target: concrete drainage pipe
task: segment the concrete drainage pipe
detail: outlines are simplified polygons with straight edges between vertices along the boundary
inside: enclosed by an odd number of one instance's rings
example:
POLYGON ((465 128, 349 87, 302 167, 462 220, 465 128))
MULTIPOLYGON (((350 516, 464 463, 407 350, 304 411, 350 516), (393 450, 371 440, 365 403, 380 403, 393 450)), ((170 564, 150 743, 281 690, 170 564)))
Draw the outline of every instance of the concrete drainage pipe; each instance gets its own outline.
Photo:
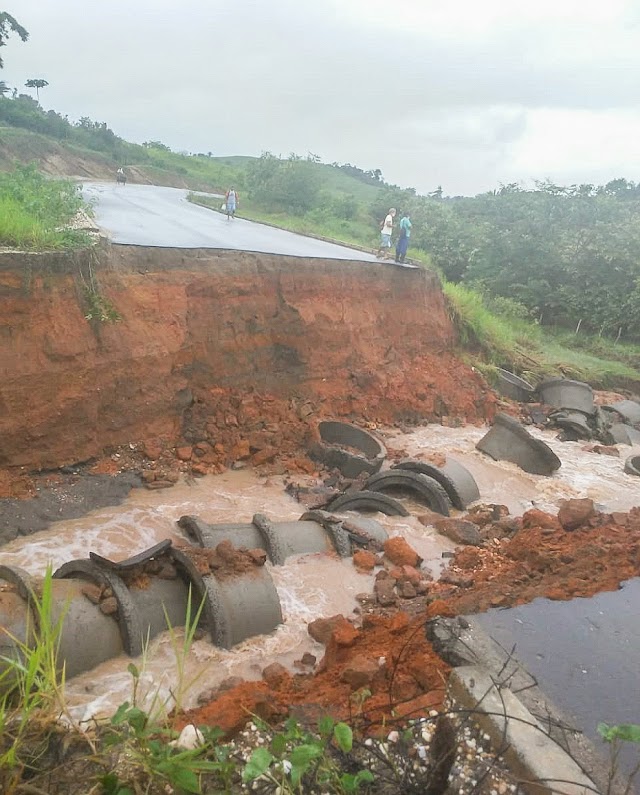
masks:
POLYGON ((419 472, 396 469, 376 474, 367 480, 365 488, 371 491, 379 491, 383 492, 389 489, 401 489, 410 491, 416 495, 432 510, 445 516, 449 516, 451 504, 446 491, 435 479, 419 472))
POLYGON ((193 516, 183 516, 178 521, 178 526, 202 547, 213 549, 224 540, 229 540, 237 547, 241 547, 265 550, 271 562, 276 565, 283 565, 287 558, 295 555, 321 553, 336 551, 342 558, 351 555, 351 544, 348 533, 342 531, 342 520, 338 519, 332 520, 329 513, 317 511, 306 514, 298 521, 284 522, 272 522, 262 514, 255 514, 251 524, 230 524, 210 525, 193 516))
POLYGON ((579 411, 589 416, 595 414, 595 407, 592 387, 585 383, 566 379, 552 379, 542 383, 538 387, 538 393, 542 402, 555 408, 579 411))
POLYGON ((464 510, 472 503, 481 498, 476 481, 467 468, 455 460, 447 458, 445 465, 441 467, 425 462, 413 460, 403 460, 393 466, 393 470, 406 470, 423 474, 437 481, 444 489, 453 507, 459 510, 464 510))
MULTIPOLYGON (((118 564, 95 554, 90 560, 69 561, 55 572, 51 583, 53 598, 52 622, 61 621, 59 664, 64 665, 70 678, 124 652, 137 656, 142 652, 145 639, 153 637, 167 628, 167 617, 172 626, 184 626, 189 589, 192 588, 192 615, 204 599, 204 618, 214 643, 227 648, 253 635, 271 632, 282 620, 279 598, 267 569, 246 553, 242 559, 244 567, 236 568, 213 563, 203 550, 195 548, 173 549, 170 540, 118 564)), ((20 648, 12 638, 28 645, 36 642, 30 601, 40 588, 40 581, 17 567, 0 566, 0 578, 9 586, 0 592, 0 623, 4 630, 0 635, 0 657, 16 658, 20 648)), ((0 692, 9 685, 0 684, 0 692)))
POLYGON ((627 458, 625 462, 624 469, 626 473, 631 475, 640 476, 640 455, 632 455, 627 458))
POLYGON ((331 511, 346 511, 350 510, 359 511, 370 511, 381 512, 390 516, 408 516, 409 512, 401 502, 387 495, 367 490, 363 490, 356 492, 349 492, 342 495, 332 502, 327 508, 331 511))
POLYGON ((516 420, 506 414, 497 414, 493 425, 486 435, 476 444, 476 448, 489 455, 496 460, 506 460, 514 463, 524 470, 533 474, 550 475, 561 466, 561 461, 553 452, 550 447, 540 440, 536 439, 516 420))
POLYGON ((333 421, 320 421, 317 427, 319 438, 310 446, 309 453, 311 458, 323 464, 328 468, 337 468, 345 477, 355 478, 363 472, 372 474, 379 471, 386 456, 386 450, 381 441, 371 434, 364 430, 348 423, 333 421))

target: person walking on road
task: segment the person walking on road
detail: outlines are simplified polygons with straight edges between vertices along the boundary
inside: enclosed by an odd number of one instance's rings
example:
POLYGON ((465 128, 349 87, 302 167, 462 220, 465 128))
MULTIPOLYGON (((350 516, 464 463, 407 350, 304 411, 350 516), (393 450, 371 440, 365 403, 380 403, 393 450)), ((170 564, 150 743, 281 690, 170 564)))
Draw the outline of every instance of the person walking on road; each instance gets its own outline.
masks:
POLYGON ((410 214, 407 211, 401 219, 399 225, 400 232, 396 246, 396 251, 395 262, 401 264, 405 262, 411 230, 410 214))
POLYGON ((391 238, 393 230, 393 220, 396 214, 396 209, 391 207, 381 227, 381 236, 380 245, 377 254, 378 258, 384 256, 383 252, 386 248, 387 253, 391 247, 391 238))
POLYGON ((235 217, 235 213, 238 205, 238 197, 234 187, 232 186, 226 193, 225 198, 227 218, 228 220, 235 217))

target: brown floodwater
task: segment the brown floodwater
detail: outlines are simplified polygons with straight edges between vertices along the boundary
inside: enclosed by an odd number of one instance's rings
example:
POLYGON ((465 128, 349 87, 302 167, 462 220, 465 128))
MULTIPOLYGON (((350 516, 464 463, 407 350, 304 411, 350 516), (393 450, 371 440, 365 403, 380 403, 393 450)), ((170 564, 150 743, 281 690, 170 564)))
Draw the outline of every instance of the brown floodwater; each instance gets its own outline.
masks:
MULTIPOLYGON (((40 575, 50 563, 54 569, 73 558, 86 558, 91 550, 115 560, 126 558, 164 539, 187 540, 175 523, 182 514, 193 514, 210 523, 249 522, 257 511, 276 521, 298 519, 305 509, 285 492, 282 477, 263 477, 250 470, 240 470, 180 483, 163 491, 134 490, 123 505, 97 510, 82 518, 54 523, 48 530, 14 540, 0 550, 0 562, 19 566, 40 575)), ((269 566, 282 604, 284 623, 271 635, 254 637, 230 650, 219 650, 204 639, 195 642, 186 658, 179 690, 175 650, 169 632, 153 639, 142 658, 135 661, 141 672, 141 701, 158 712, 173 707, 176 695, 184 707, 194 706, 198 694, 234 675, 258 679, 264 667, 275 660, 291 668, 306 650, 321 658, 324 649, 307 635, 307 623, 317 617, 353 613, 358 593, 372 590, 373 577, 357 573, 349 560, 340 561, 322 554, 292 558, 282 567, 269 566)), ((469 468, 478 483, 482 501, 505 504, 517 516, 532 506, 555 511, 561 498, 589 497, 608 510, 627 510, 640 502, 638 482, 623 472, 624 457, 640 450, 621 446, 621 459, 582 451, 582 443, 560 443, 552 433, 534 431, 534 435, 550 444, 564 465, 553 477, 532 476, 505 462, 495 462, 475 450, 475 444, 487 430, 475 427, 449 428, 430 424, 407 433, 383 431, 385 441, 417 458, 435 452, 446 452, 469 468)), ((131 659, 122 655, 66 683, 67 700, 74 717, 84 720, 111 714, 117 706, 132 695, 132 680, 126 669, 131 659)), ((442 564, 442 552, 453 550, 453 544, 416 519, 423 506, 408 500, 411 517, 375 516, 392 535, 403 535, 425 560, 425 564, 437 577, 442 564)))

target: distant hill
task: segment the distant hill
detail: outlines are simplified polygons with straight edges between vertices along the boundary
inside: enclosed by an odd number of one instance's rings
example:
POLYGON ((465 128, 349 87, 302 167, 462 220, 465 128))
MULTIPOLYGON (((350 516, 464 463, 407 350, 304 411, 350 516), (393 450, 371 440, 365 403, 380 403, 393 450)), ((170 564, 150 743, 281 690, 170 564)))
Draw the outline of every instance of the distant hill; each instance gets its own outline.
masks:
MULTIPOLYGON (((53 111, 46 112, 29 97, 12 100, 0 97, 0 170, 10 170, 16 161, 23 163, 36 161, 43 172, 53 176, 65 176, 83 179, 113 179, 118 166, 124 166, 133 181, 205 191, 220 192, 233 185, 242 190, 246 185, 245 175, 248 165, 259 158, 247 156, 214 156, 207 154, 182 154, 173 152, 158 141, 144 146, 125 141, 117 136, 105 125, 85 120, 73 125, 53 111)), ((340 167, 315 162, 308 165, 321 174, 323 190, 336 196, 349 196, 360 202, 369 204, 383 185, 365 177, 364 172, 355 177, 344 169, 360 170, 350 166, 340 167)))

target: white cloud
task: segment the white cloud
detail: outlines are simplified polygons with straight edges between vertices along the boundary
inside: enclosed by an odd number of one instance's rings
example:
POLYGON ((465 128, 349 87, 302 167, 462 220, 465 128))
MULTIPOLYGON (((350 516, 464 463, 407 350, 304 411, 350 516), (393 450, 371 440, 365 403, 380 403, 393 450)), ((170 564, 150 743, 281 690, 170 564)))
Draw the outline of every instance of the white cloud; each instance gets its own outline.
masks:
POLYGON ((21 86, 29 77, 44 77, 51 85, 41 93, 42 103, 76 119, 85 114, 110 124, 117 133, 135 140, 161 139, 176 149, 232 154, 257 154, 265 148, 280 153, 315 151, 325 158, 381 168, 390 180, 430 191, 437 183, 453 194, 493 188, 498 182, 566 174, 573 181, 591 181, 621 174, 637 180, 638 73, 640 69, 640 4, 626 0, 451 0, 304 0, 185 0, 179 7, 168 0, 116 0, 90 5, 84 0, 20 0, 19 8, 9 9, 32 34, 27 45, 14 40, 4 49, 5 67, 1 78, 21 86))

